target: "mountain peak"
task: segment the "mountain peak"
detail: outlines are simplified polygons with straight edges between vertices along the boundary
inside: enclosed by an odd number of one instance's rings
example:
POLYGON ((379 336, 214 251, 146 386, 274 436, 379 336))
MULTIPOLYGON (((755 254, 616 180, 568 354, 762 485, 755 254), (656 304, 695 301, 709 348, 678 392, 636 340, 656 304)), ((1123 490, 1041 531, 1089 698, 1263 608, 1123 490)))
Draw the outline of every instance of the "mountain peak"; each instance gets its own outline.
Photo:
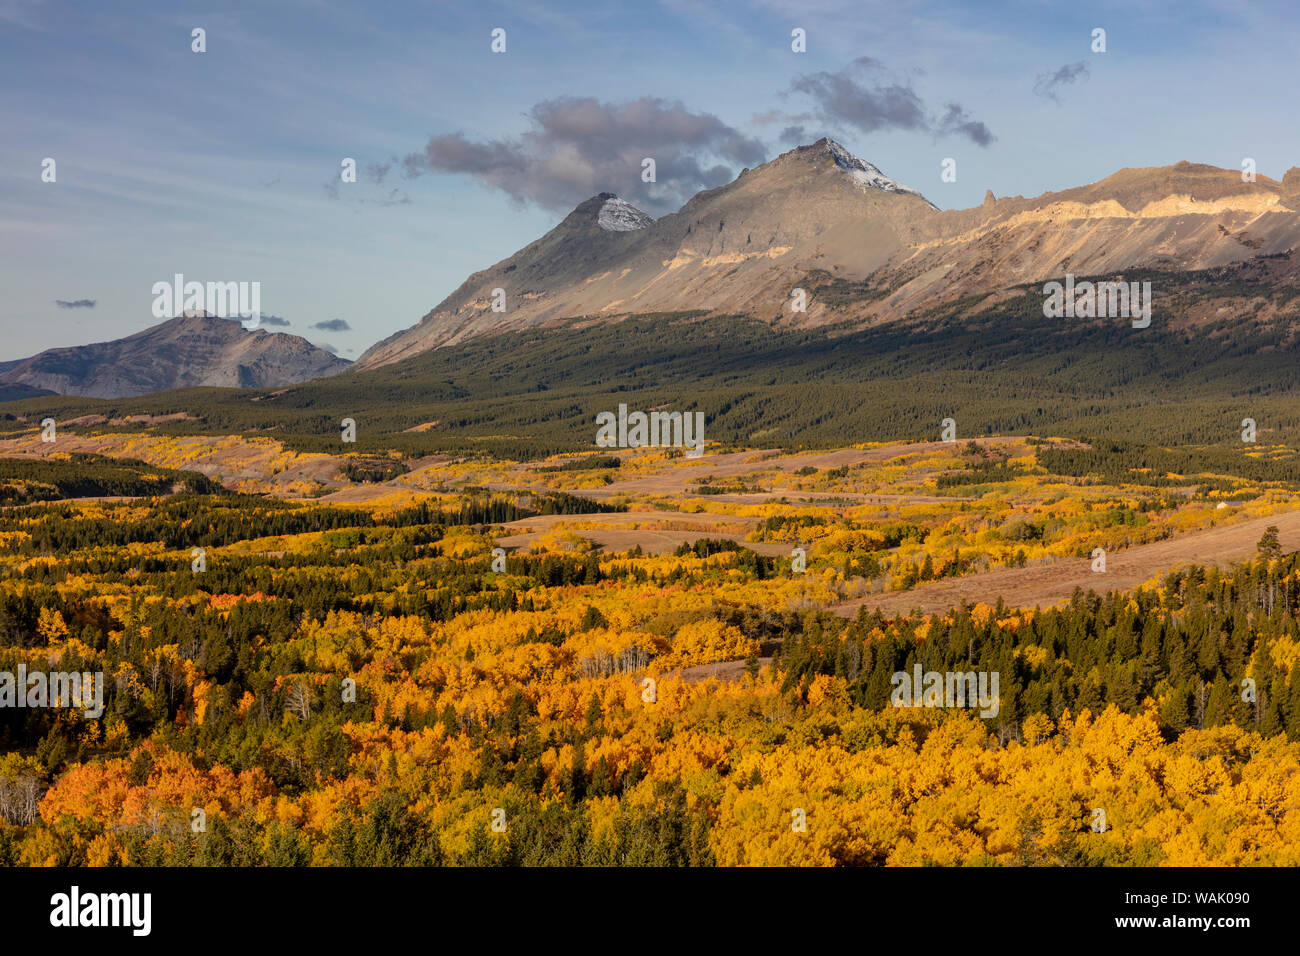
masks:
POLYGON ((594 226, 604 232, 626 232, 639 230, 653 224, 654 218, 611 192, 601 192, 578 204, 557 227, 558 234, 585 235, 591 234, 594 226))
POLYGON ((914 195, 926 201, 932 208, 936 208, 918 191, 889 178, 877 167, 859 158, 839 143, 828 137, 824 137, 809 145, 797 148, 794 152, 809 155, 814 158, 829 156, 836 167, 845 172, 854 183, 865 189, 877 189, 881 191, 914 195))
POLYGON ((654 222, 653 218, 630 203, 611 193, 603 193, 598 197, 604 200, 597 215, 597 223, 602 230, 616 232, 628 232, 645 228, 654 222))

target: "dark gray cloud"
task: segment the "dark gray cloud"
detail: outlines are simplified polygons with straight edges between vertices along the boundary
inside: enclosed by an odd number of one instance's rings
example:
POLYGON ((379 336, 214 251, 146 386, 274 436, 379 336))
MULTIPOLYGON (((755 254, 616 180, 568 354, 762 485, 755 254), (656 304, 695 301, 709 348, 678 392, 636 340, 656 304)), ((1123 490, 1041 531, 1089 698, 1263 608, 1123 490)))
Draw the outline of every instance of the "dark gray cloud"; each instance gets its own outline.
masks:
POLYGON ((651 97, 620 104, 602 102, 592 97, 564 97, 537 103, 527 115, 532 127, 517 139, 474 141, 459 132, 433 137, 421 152, 407 155, 401 164, 408 178, 430 171, 467 175, 504 192, 520 203, 530 202, 562 212, 600 192, 608 190, 655 214, 673 211, 698 191, 729 182, 737 166, 755 166, 766 160, 764 146, 711 114, 692 112, 680 102, 651 97), (656 183, 642 182, 642 162, 647 157, 655 160, 656 183))
POLYGON ((1033 89, 1034 94, 1058 101, 1058 91, 1061 86, 1087 80, 1089 76, 1089 69, 1085 60, 1065 65, 1052 73, 1038 74, 1033 89))
POLYGON ((281 317, 273 315, 262 314, 260 318, 261 324, 266 325, 282 327, 287 327, 291 325, 289 321, 281 317))
POLYGON ((919 96, 910 87, 897 82, 873 82, 869 74, 882 71, 882 64, 870 57, 860 57, 838 73, 820 72, 796 77, 791 84, 791 91, 808 95, 814 101, 819 116, 825 121, 850 126, 863 132, 894 128, 925 131, 930 126, 924 105, 919 96))
POLYGON ((967 137, 980 146, 988 145, 996 138, 985 124, 972 118, 960 104, 949 103, 941 114, 935 115, 907 81, 889 77, 881 61, 865 56, 856 59, 838 73, 822 72, 800 75, 793 80, 786 95, 802 95, 811 99, 815 117, 830 128, 849 129, 865 133, 894 129, 929 132, 937 136, 955 135, 967 137))
POLYGON ((328 343, 318 342, 316 343, 312 343, 315 347, 326 351, 332 354, 336 355, 340 354, 338 348, 328 343))
POLYGON ((350 331, 351 327, 346 321, 339 318, 314 323, 309 328, 327 331, 350 331))
POLYGON ((951 102, 936 125, 936 132, 942 135, 964 135, 981 147, 987 147, 995 138, 990 129, 982 122, 972 119, 963 107, 951 102))
POLYGON ((95 308, 97 300, 86 299, 72 300, 57 300, 53 300, 57 306, 62 309, 95 308))

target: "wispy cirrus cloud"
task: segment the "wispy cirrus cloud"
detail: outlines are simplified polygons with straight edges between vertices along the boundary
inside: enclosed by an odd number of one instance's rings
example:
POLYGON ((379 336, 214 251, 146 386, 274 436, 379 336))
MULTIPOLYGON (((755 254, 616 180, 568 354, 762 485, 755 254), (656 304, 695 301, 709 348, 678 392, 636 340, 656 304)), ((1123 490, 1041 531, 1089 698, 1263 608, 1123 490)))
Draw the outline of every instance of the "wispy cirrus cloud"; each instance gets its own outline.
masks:
MULTIPOLYGON (((374 198, 357 198, 350 201, 360 205, 372 205, 387 207, 413 204, 411 198, 399 189, 393 188, 386 193, 374 198)), ((332 179, 323 184, 323 190, 332 201, 344 198, 340 188, 346 186, 350 189, 356 189, 356 185, 343 184, 339 179, 332 179)), ((381 182, 393 164, 373 164, 365 168, 367 176, 374 183, 381 182)))
POLYGON ((1089 78, 1089 69, 1085 60, 1064 65, 1056 71, 1037 75, 1033 90, 1036 95, 1045 97, 1059 102, 1058 91, 1062 86, 1085 81, 1089 78))

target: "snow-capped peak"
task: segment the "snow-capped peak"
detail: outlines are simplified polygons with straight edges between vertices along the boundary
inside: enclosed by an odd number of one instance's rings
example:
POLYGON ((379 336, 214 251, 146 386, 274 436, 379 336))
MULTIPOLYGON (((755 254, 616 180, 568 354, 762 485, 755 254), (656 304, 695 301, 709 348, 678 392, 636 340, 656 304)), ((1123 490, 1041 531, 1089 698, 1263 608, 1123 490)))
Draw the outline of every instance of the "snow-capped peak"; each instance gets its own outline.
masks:
POLYGON ((626 201, 617 197, 613 197, 606 200, 601 207, 598 214, 598 224, 600 228, 607 231, 624 232, 633 231, 645 228, 653 222, 653 218, 626 201))
POLYGON ((838 167, 846 171, 855 182, 864 187, 874 188, 889 192, 896 192, 910 194, 925 199, 920 192, 886 177, 877 167, 860 159, 833 140, 825 139, 826 149, 838 167))

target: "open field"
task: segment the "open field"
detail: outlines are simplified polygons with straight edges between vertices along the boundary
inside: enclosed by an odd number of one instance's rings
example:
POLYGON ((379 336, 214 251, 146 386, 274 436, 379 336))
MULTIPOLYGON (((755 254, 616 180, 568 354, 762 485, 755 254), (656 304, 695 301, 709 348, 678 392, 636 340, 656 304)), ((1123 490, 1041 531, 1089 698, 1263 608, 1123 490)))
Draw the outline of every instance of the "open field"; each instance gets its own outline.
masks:
POLYGON ((1095 591, 1126 590, 1156 579, 1167 572, 1188 565, 1227 567, 1253 559, 1257 554, 1256 544, 1269 526, 1277 526, 1282 549, 1287 552, 1300 550, 1300 510, 1247 520, 1228 526, 1189 532, 1161 541, 1108 553, 1104 574, 1091 571, 1092 558, 1069 559, 1032 567, 1000 569, 946 581, 925 583, 910 591, 868 596, 832 606, 837 615, 855 616, 860 605, 879 609, 890 615, 913 611, 938 612, 966 603, 1003 601, 1010 608, 1029 608, 1059 605, 1069 601, 1076 588, 1095 591))
POLYGON ((668 554, 703 537, 727 540, 775 560, 802 546, 809 552, 809 568, 846 565, 841 578, 857 591, 832 605, 837 614, 852 615, 862 604, 887 611, 934 610, 1000 597, 1013 606, 1053 605, 1069 599, 1075 588, 1126 589, 1185 563, 1222 563, 1248 558, 1266 526, 1279 525, 1284 546, 1300 545, 1300 497, 1288 482, 1237 482, 1245 497, 1226 485, 1213 492, 1192 475, 1163 489, 1135 484, 1055 477, 1034 466, 1037 448, 1086 450, 1080 442, 997 437, 962 443, 921 442, 788 454, 772 449, 714 453, 695 460, 654 450, 622 451, 617 469, 581 470, 582 456, 563 456, 532 463, 434 455, 402 462, 403 473, 387 480, 355 482, 344 471, 361 457, 296 452, 267 437, 176 437, 149 432, 101 434, 66 428, 52 444, 35 435, 0 442, 0 456, 51 461, 68 454, 91 453, 208 475, 232 490, 347 507, 403 507, 469 492, 520 496, 552 491, 618 505, 622 513, 536 516, 503 523, 495 539, 506 550, 529 550, 561 532, 610 554, 640 549, 647 554, 668 554), (947 561, 949 545, 958 556, 947 568, 934 567, 935 580, 899 578, 905 562, 947 561), (865 581, 851 569, 863 543, 876 553, 877 580, 865 581), (989 482, 938 486, 972 469, 991 468, 989 482), (879 548, 871 528, 903 527, 903 540, 879 548), (1108 550, 1105 577, 1090 569, 1092 548, 1108 550), (1056 542, 1045 539, 1040 528, 1058 526, 1056 542), (1104 509, 1104 523, 1088 515, 1104 509), (1061 534, 1074 523, 1082 533, 1061 534))

